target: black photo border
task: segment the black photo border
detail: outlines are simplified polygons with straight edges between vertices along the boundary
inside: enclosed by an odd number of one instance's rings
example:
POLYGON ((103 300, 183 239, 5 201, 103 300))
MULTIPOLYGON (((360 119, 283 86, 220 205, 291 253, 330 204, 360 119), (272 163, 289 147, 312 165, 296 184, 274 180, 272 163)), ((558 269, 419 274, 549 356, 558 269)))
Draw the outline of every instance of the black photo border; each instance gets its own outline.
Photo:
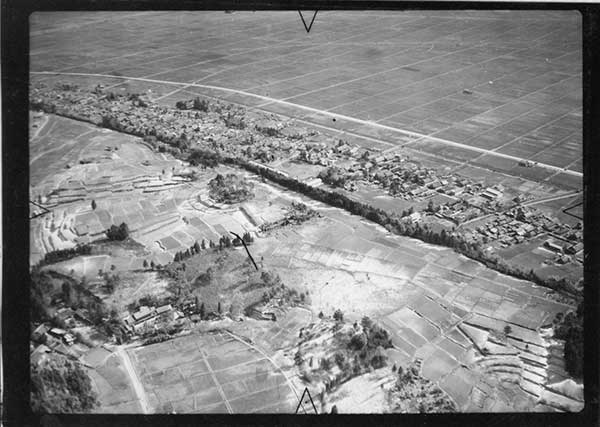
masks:
MULTIPOLYGON (((88 426, 137 425, 141 426, 204 425, 292 426, 297 425, 354 425, 495 426, 578 426, 599 425, 598 389, 600 329, 598 319, 600 278, 598 272, 600 265, 598 250, 600 237, 598 172, 594 166, 600 164, 598 129, 600 121, 599 93, 600 5, 586 3, 405 1, 263 1, 217 0, 201 1, 179 0, 2 0, 1 7, 2 149, 3 219, 2 320, 3 393, 1 418, 3 425, 88 426), (272 10, 318 10, 328 10, 576 10, 581 13, 583 26, 583 89, 584 254, 585 407, 580 413, 515 413, 449 414, 323 415, 147 415, 61 414, 40 416, 32 413, 29 407, 29 172, 28 133, 29 35, 29 14, 39 11, 235 10, 255 11, 272 10)), ((304 31, 298 17, 298 31, 304 31)), ((328 24, 321 20, 319 27, 328 24)))

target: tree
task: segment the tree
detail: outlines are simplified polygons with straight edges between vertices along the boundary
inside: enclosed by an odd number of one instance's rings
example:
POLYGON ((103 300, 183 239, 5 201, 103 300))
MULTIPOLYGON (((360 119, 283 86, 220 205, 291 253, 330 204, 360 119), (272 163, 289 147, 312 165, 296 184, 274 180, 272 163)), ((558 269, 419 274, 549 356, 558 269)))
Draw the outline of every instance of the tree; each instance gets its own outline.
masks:
POLYGON ((218 305, 218 306, 217 310, 220 315, 222 310, 221 307, 221 303, 219 300, 218 305))
POLYGON ((200 307, 200 317, 203 321, 206 318, 206 314, 205 305, 203 301, 200 307))
POLYGON ((361 326, 362 326, 364 331, 366 331, 370 330, 373 324, 372 320, 367 316, 364 316, 361 320, 361 326))
POLYGON ((95 210, 97 206, 96 201, 94 200, 92 200, 91 205, 92 210, 95 210))
POLYGON ((204 239, 202 239, 201 245, 201 249, 204 250, 206 249, 206 243, 204 239))
POLYGON ((322 311, 320 311, 318 315, 319 318, 322 319, 324 318, 324 315, 322 311))
POLYGON ((143 266, 146 270, 148 267, 148 262, 149 261, 145 260, 143 262, 143 266))
POLYGON ((69 283, 65 281, 65 282, 62 283, 62 293, 64 301, 68 303, 66 304, 70 304, 72 292, 71 291, 71 287, 69 283))
MULTIPOLYGON (((194 249, 196 253, 199 253, 201 248, 201 247, 198 242, 197 240, 194 244, 194 249)), ((202 240, 203 244, 202 250, 203 249, 205 249, 204 244, 204 239, 203 241, 202 240)))
POLYGON ((346 361, 344 354, 340 352, 336 352, 334 356, 334 359, 337 365, 342 369, 346 361))
POLYGON ((510 325, 506 325, 504 328, 504 333, 507 337, 512 331, 512 329, 510 325))
POLYGON ((386 365, 386 362, 387 358, 384 353, 382 347, 377 347, 375 354, 371 359, 371 365, 374 369, 378 369, 386 365))
POLYGON ((339 322, 343 322, 343 312, 339 309, 338 309, 334 312, 333 317, 334 319, 339 322))
POLYGON ((366 337, 364 333, 360 333, 352 336, 348 345, 350 349, 358 350, 362 350, 366 345, 367 341, 366 337))
POLYGON ((330 414, 338 414, 338 410, 336 405, 334 404, 331 409, 330 414))
POLYGON ((155 268, 155 264, 153 260, 151 260, 150 265, 152 270, 156 269, 155 268))
POLYGON ((93 390, 90 379, 82 368, 77 364, 66 360, 54 361, 43 366, 31 365, 31 405, 34 412, 40 413, 79 413, 88 412, 98 404, 97 397, 93 390))
POLYGON ((127 224, 123 222, 120 226, 113 225, 105 232, 109 240, 114 241, 121 241, 126 239, 129 235, 129 230, 127 224))

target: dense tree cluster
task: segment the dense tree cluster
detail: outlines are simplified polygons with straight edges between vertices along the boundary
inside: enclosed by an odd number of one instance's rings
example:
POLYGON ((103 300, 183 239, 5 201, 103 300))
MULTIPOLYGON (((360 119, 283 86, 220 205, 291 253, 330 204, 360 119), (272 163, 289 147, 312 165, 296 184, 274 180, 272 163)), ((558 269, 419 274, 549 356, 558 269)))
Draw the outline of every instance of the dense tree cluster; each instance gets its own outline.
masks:
POLYGON ((204 240, 202 240, 202 245, 200 245, 197 241, 187 249, 184 251, 179 251, 175 253, 174 260, 175 262, 179 262, 191 257, 192 256, 199 253, 203 249, 205 249, 206 245, 204 240))
POLYGON ((583 301, 578 306, 575 313, 569 312, 566 316, 558 315, 555 321, 555 337, 565 341, 564 346, 565 369, 575 378, 583 378, 584 335, 583 326, 583 301))
POLYGON ((119 226, 113 225, 107 230, 106 229, 105 233, 108 239, 112 241, 121 241, 127 239, 129 236, 129 229, 126 223, 122 222, 119 226))
POLYGON ((208 150, 198 149, 193 149, 187 158, 187 160, 192 166, 196 166, 201 165, 207 167, 215 167, 222 161, 221 157, 218 152, 208 150))
POLYGON ((318 176, 323 182, 332 186, 337 187, 343 187, 346 182, 348 178, 346 172, 342 169, 336 166, 333 166, 321 171, 318 176))
POLYGON ((52 264, 71 259, 78 256, 91 254, 92 250, 92 246, 85 244, 81 245, 78 245, 72 248, 51 251, 46 253, 43 259, 39 264, 40 266, 52 264))
POLYGON ((385 366, 387 359, 382 349, 392 348, 392 343, 388 331, 384 329, 369 318, 365 316, 361 321, 362 331, 357 333, 353 333, 347 343, 347 348, 352 351, 358 353, 358 361, 363 363, 358 367, 361 369, 365 366, 369 365, 376 369, 385 366))
POLYGON ((456 412, 457 408, 453 401, 435 384, 419 375, 419 368, 413 363, 403 369, 401 365, 397 370, 397 377, 395 385, 389 392, 388 396, 391 404, 395 406, 392 410, 400 412, 416 412, 423 413, 456 412))
POLYGON ((97 397, 92 388, 91 380, 79 364, 66 360, 61 362, 54 360, 41 366, 31 365, 31 407, 33 412, 38 413, 82 413, 89 412, 98 404, 97 397))
POLYGON ((188 109, 201 111, 204 112, 208 112, 211 106, 211 104, 208 100, 204 99, 200 99, 199 97, 196 97, 192 100, 181 100, 176 102, 175 107, 181 110, 188 110, 188 109))
MULTIPOLYGON (((124 339, 121 323, 115 311, 109 311, 103 301, 95 295, 88 289, 85 278, 78 282, 72 278, 53 272, 44 271, 34 268, 30 276, 30 323, 35 324, 49 322, 60 328, 66 328, 65 322, 55 315, 55 300, 62 299, 66 306, 73 310, 82 309, 87 310, 87 317, 91 323, 105 332, 108 336, 115 336, 119 339, 124 339), (62 282, 59 287, 54 284, 62 282)), ((114 280, 118 281, 118 277, 114 280)))
POLYGON ((242 202, 254 197, 253 190, 254 186, 252 182, 246 180, 242 177, 235 174, 229 174, 225 175, 217 174, 218 175, 209 182, 209 193, 212 199, 220 203, 225 203, 230 204, 242 202))

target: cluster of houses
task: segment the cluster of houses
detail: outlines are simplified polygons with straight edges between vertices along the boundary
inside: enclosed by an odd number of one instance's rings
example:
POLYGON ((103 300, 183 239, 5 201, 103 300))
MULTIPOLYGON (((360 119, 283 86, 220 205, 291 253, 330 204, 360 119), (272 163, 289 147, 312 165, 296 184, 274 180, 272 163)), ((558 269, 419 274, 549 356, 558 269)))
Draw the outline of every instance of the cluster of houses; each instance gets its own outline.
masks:
POLYGON ((522 222, 514 218, 514 215, 509 212, 498 216, 491 221, 483 225, 476 227, 475 230, 484 237, 484 241, 494 240, 498 242, 501 247, 505 248, 511 245, 521 243, 526 239, 534 237, 542 233, 543 231, 540 226, 527 222, 522 222))
POLYGON ((448 203, 439 206, 439 209, 435 212, 435 216, 449 220, 456 224, 460 224, 480 216, 482 212, 480 208, 474 206, 466 201, 460 200, 453 203, 448 203))
POLYGON ((375 184, 387 189, 391 195, 406 200, 420 202, 438 194, 445 194, 451 200, 465 200, 471 205, 482 209, 494 203, 504 201, 505 195, 501 186, 485 187, 480 183, 474 183, 470 179, 451 174, 440 175, 436 170, 424 167, 418 163, 410 160, 407 156, 398 154, 378 154, 365 151, 355 150, 353 157, 359 161, 344 169, 345 187, 356 181, 362 181, 375 184))
MULTIPOLYGON (((33 330, 31 335, 30 354, 32 364, 40 364, 47 358, 49 353, 54 352, 77 358, 82 355, 73 346, 77 341, 76 337, 69 330, 61 328, 49 326, 48 324, 42 323, 33 330)), ((83 309, 73 310, 69 308, 63 307, 57 311, 56 316, 67 328, 73 328, 86 326, 91 324, 88 315, 87 310, 83 309)))
POLYGON ((59 113, 73 118, 86 120, 101 125, 104 117, 111 117, 124 132, 139 135, 155 135, 160 139, 176 139, 184 136, 186 142, 215 147, 231 156, 243 156, 265 162, 273 161, 278 157, 278 153, 294 151, 296 145, 290 142, 300 140, 311 134, 304 129, 293 126, 287 126, 282 122, 276 120, 261 118, 254 118, 247 114, 244 118, 245 128, 231 127, 231 111, 227 109, 220 113, 215 112, 201 113, 195 110, 163 107, 148 101, 140 104, 126 96, 108 97, 100 91, 89 92, 78 90, 68 90, 63 88, 33 87, 29 94, 33 105, 51 105, 59 113))
POLYGON ((544 235, 548 236, 542 246, 556 254, 556 262, 563 264, 573 260, 583 262, 583 228, 581 222, 573 227, 562 223, 555 217, 543 213, 532 207, 526 207, 520 206, 494 216, 492 220, 475 228, 476 232, 483 238, 484 242, 493 241, 497 242, 499 246, 505 248, 515 244, 522 243, 526 240, 544 235))
POLYGON ((351 145, 340 139, 337 145, 332 146, 323 140, 323 138, 311 138, 305 142, 297 149, 297 159, 306 163, 315 165, 328 166, 335 165, 340 159, 358 158, 362 151, 360 147, 356 145, 351 145))

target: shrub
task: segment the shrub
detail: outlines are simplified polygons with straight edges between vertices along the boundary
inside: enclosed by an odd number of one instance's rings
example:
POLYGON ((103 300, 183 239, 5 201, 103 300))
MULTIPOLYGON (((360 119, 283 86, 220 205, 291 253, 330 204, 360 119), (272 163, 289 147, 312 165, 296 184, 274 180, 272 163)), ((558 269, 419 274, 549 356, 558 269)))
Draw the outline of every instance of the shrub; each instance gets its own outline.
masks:
POLYGON ((322 358, 320 363, 320 367, 324 370, 330 370, 332 366, 331 361, 327 358, 322 358))
POLYGON ((113 225, 105 232, 108 239, 112 241, 121 241, 126 239, 129 235, 129 230, 127 224, 123 222, 120 226, 113 225))

